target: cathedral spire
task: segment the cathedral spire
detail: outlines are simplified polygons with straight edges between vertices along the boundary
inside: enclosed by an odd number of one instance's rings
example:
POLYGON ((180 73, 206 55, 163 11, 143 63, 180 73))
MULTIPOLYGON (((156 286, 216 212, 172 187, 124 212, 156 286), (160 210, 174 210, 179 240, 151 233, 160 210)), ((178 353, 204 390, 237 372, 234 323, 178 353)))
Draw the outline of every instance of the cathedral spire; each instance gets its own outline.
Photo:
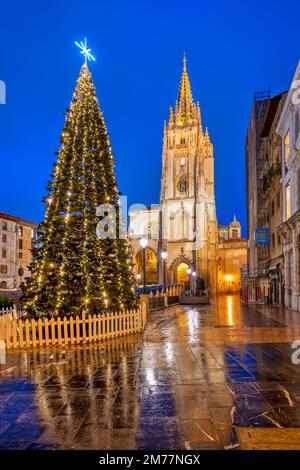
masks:
POLYGON ((169 125, 172 126, 174 125, 174 118, 172 106, 170 106, 169 109, 169 125))
POLYGON ((189 78, 187 73, 186 64, 186 56, 184 53, 183 62, 183 70, 180 85, 178 97, 176 104, 176 116, 179 123, 184 123, 192 118, 195 105, 193 101, 192 95, 189 78))
POLYGON ((205 133, 204 137, 207 142, 210 142, 210 137, 208 129, 208 128, 206 125, 205 133))

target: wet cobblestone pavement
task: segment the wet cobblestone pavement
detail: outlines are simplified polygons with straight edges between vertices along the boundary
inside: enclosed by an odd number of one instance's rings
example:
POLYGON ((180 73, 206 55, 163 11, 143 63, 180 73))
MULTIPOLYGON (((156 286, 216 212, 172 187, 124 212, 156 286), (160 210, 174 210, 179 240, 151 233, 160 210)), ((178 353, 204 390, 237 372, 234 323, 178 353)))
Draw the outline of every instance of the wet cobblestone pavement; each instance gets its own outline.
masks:
POLYGON ((240 304, 238 296, 220 296, 208 307, 173 307, 150 313, 144 335, 127 337, 107 343, 73 348, 7 353, 6 364, 0 366, 0 449, 222 449, 255 448, 245 442, 253 437, 259 442, 266 442, 265 449, 271 437, 278 441, 299 442, 300 420, 300 366, 291 363, 291 341, 300 338, 300 314, 264 306, 247 307, 240 304))

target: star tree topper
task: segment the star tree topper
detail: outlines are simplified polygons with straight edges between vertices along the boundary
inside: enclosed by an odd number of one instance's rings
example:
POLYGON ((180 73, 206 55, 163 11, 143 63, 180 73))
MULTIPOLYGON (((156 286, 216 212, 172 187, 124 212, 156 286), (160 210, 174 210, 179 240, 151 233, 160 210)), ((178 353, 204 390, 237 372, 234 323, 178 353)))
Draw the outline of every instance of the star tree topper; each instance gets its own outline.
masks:
POLYGON ((80 49, 85 59, 85 63, 87 63, 87 61, 91 61, 91 60, 95 61, 95 57, 91 54, 91 48, 90 50, 87 46, 87 41, 85 37, 84 42, 80 40, 80 43, 76 41, 75 40, 75 45, 77 45, 80 49))

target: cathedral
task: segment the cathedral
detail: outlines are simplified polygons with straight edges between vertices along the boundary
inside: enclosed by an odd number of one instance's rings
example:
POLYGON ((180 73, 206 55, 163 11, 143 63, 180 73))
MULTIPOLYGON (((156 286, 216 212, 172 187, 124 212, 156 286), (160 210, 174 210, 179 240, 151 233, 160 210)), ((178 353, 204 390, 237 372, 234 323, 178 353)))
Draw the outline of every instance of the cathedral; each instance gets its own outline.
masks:
MULTIPOLYGON (((224 276, 222 262, 218 257, 218 245, 224 242, 220 234, 224 232, 224 226, 218 227, 216 213, 214 185, 214 153, 208 130, 202 128, 200 105, 193 100, 186 64, 186 59, 184 56, 182 73, 178 96, 174 109, 170 106, 168 122, 164 126, 162 157, 162 166, 160 204, 145 208, 140 208, 130 211, 130 224, 129 233, 137 280, 143 275, 142 262, 141 237, 147 238, 146 260, 147 268, 147 284, 179 284, 186 288, 193 282, 193 278, 199 277, 203 279, 205 288, 212 293, 219 291, 224 282, 220 280, 219 271, 224 276), (165 261, 160 254, 165 253, 165 261)), ((234 240, 242 242, 240 224, 234 219, 236 231, 230 230, 226 227, 229 239, 235 233, 234 240)), ((242 258, 237 250, 237 257, 241 263, 246 255, 246 246, 242 245, 242 258)))

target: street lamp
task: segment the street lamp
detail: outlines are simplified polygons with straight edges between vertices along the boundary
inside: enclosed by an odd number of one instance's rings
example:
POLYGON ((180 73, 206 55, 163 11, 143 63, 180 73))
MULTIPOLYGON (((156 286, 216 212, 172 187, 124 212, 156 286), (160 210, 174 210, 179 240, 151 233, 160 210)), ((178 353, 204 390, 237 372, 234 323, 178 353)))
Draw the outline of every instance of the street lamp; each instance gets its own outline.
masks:
POLYGON ((141 276, 140 274, 137 274, 136 279, 137 277, 137 283, 139 287, 139 285, 140 281, 139 283, 141 276))
POLYGON ((161 252, 161 256, 163 260, 163 265, 164 281, 164 287, 166 290, 166 266, 167 252, 168 251, 164 250, 161 252))
MULTIPOLYGON (((192 271, 192 275, 195 280, 196 275, 196 271, 192 271)), ((193 283, 193 288, 195 292, 196 290, 196 286, 194 281, 193 283)))
POLYGON ((147 238, 144 235, 140 240, 140 245, 143 251, 142 250, 143 260, 143 293, 145 294, 147 293, 146 284, 146 261, 145 250, 147 246, 148 242, 147 238))

